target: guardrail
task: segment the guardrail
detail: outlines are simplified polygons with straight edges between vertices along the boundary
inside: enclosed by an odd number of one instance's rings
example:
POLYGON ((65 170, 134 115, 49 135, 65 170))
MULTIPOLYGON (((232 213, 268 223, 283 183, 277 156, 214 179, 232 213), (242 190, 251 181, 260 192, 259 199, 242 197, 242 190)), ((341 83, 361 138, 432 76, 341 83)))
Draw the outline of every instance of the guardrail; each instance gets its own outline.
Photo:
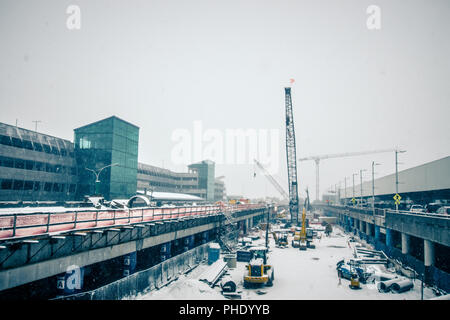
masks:
POLYGON ((319 205, 325 207, 329 207, 334 209, 338 209, 351 211, 356 212, 363 214, 382 216, 384 217, 386 216, 386 212, 398 214, 404 214, 418 216, 418 215, 426 217, 443 218, 450 219, 450 215, 445 214, 441 214, 421 212, 414 212, 402 210, 385 209, 377 208, 371 209, 373 208, 362 208, 349 206, 327 205, 319 205))
POLYGON ((0 239, 37 235, 48 233, 72 230, 122 225, 159 220, 174 219, 185 217, 189 217, 206 215, 223 212, 233 213, 239 211, 263 207, 263 205, 253 204, 242 204, 231 206, 198 206, 166 208, 157 207, 128 209, 88 210, 70 210, 63 212, 42 212, 20 213, 10 213, 0 214, 0 239))

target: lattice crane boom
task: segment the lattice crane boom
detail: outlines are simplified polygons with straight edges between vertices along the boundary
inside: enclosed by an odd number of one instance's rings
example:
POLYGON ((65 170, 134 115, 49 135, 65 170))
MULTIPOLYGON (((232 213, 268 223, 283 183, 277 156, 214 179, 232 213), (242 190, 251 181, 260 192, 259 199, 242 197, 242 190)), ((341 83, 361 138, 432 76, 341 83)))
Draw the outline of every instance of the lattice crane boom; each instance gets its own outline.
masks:
POLYGON ((291 216, 291 221, 294 225, 298 225, 299 202, 298 193, 297 168, 297 164, 295 136, 294 122, 292 106, 291 89, 290 87, 285 87, 285 98, 286 120, 286 153, 288 174, 289 194, 289 208, 291 216))
POLYGON ((260 162, 255 159, 254 160, 254 161, 256 164, 261 170, 265 175, 266 177, 277 190, 283 197, 285 199, 289 199, 289 195, 287 193, 282 187, 264 167, 260 162))

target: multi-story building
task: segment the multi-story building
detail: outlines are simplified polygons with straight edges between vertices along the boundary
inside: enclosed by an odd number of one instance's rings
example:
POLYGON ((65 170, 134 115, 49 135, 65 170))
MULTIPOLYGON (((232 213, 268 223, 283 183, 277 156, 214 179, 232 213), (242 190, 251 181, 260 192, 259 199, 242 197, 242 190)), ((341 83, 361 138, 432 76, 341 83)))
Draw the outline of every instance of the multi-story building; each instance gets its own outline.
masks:
POLYGON ((79 180, 78 197, 88 194, 93 194, 95 191, 96 174, 90 170, 96 171, 98 175, 99 192, 107 199, 128 198, 136 194, 137 178, 138 154, 139 128, 117 117, 113 116, 106 119, 92 123, 74 130, 75 150, 76 158, 78 166, 79 180), (100 169, 106 166, 111 166, 106 168, 100 173, 100 169))
POLYGON ((189 172, 194 172, 198 174, 198 187, 202 189, 206 189, 206 201, 214 201, 215 199, 214 193, 215 189, 215 163, 210 160, 204 160, 197 163, 192 164, 188 166, 189 172))
POLYGON ((221 201, 225 200, 226 193, 225 182, 218 178, 215 179, 214 191, 214 195, 215 201, 221 201))
POLYGON ((73 144, 69 141, 33 131, 6 124, 0 122, 0 201, 65 201, 74 199, 77 185, 77 168, 74 156, 73 144))
POLYGON ((206 198, 206 189, 198 188, 198 177, 197 173, 193 172, 182 173, 174 172, 170 170, 149 165, 141 163, 138 163, 137 185, 137 189, 141 191, 149 191, 151 190, 159 192, 166 192, 181 193, 193 195, 203 198, 206 198))
POLYGON ((138 162, 139 127, 113 116, 108 118, 74 129, 74 143, 66 140, 5 124, 0 123, 0 201, 64 201, 81 200, 85 195, 102 194, 107 200, 129 198, 136 194, 137 189, 141 191, 150 190, 162 192, 182 193, 197 196, 211 202, 224 199, 225 185, 221 180, 214 177, 215 163, 207 160, 188 166, 188 172, 180 173, 138 162))

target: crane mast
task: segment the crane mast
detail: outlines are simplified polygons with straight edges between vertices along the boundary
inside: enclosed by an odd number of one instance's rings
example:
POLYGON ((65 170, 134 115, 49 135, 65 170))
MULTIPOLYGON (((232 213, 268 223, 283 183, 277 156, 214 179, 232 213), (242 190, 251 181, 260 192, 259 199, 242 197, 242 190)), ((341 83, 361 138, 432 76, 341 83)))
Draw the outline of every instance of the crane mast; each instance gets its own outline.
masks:
POLYGON ((291 88, 286 86, 285 91, 285 97, 286 119, 286 148, 287 164, 288 172, 289 194, 289 208, 291 216, 291 223, 297 226, 298 222, 299 204, 298 194, 297 171, 296 160, 297 162, 294 123, 292 105, 291 92, 291 88))

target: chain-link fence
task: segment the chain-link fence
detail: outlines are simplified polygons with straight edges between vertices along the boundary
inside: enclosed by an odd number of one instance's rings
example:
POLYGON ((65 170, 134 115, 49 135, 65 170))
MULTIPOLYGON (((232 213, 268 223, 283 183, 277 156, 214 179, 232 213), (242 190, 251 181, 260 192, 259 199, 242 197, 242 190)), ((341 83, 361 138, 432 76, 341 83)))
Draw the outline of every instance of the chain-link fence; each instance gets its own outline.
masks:
POLYGON ((202 261, 207 258, 208 248, 209 244, 204 244, 178 255, 150 268, 136 273, 94 290, 82 293, 57 298, 54 300, 119 300, 128 297, 134 296, 140 293, 145 293, 162 287, 172 281, 178 278, 178 276, 190 270, 202 261))

